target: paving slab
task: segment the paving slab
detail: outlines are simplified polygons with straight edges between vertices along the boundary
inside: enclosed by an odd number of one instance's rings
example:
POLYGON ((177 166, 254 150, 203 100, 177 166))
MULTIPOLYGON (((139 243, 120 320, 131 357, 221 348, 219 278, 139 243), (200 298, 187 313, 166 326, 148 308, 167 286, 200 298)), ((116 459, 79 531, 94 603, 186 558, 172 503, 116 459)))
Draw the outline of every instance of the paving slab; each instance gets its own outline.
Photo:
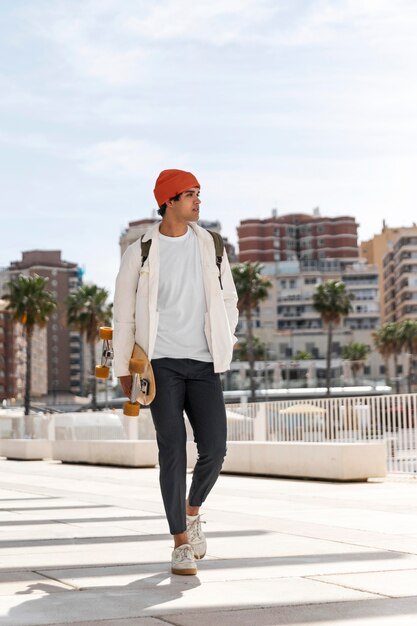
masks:
POLYGON ((346 484, 221 475, 203 510, 208 543, 208 556, 199 564, 197 577, 182 577, 170 575, 170 556, 173 543, 166 524, 159 488, 158 470, 65 465, 49 461, 25 463, 0 460, 0 626, 56 626, 67 624, 99 626, 191 626, 222 623, 226 626, 271 626, 283 624, 345 626, 417 626, 417 481, 402 479, 346 484))
POLYGON ((385 595, 391 597, 402 597, 417 596, 417 569, 396 571, 390 570, 385 571, 349 574, 343 574, 332 576, 324 576, 314 577, 314 579, 364 591, 385 595))
MULTIPOLYGON (((60 592, 73 589, 72 587, 64 582, 56 580, 52 580, 49 576, 34 572, 26 572, 0 572, 0 596, 5 596, 17 594, 41 594, 45 595, 51 593, 60 592)), ((0 597, 0 608, 2 601, 0 597)))
POLYGON ((70 624, 74 621, 120 617, 162 616, 168 613, 191 611, 202 613, 212 611, 219 608, 234 609, 306 603, 365 600, 378 596, 308 579, 300 579, 295 586, 292 579, 252 581, 233 581, 228 584, 226 594, 223 583, 208 583, 203 586, 198 577, 189 577, 187 581, 180 580, 167 574, 165 582, 161 584, 159 575, 132 584, 122 590, 107 589, 98 591, 55 593, 16 603, 16 597, 3 598, 2 606, 9 608, 5 620, 0 619, 0 625, 15 626, 31 626, 49 624, 59 622, 70 624))
MULTIPOLYGON (((354 602, 345 602, 316 605, 289 606, 269 607, 261 609, 226 611, 215 611, 208 613, 191 612, 182 614, 164 615, 164 619, 173 626, 210 626, 221 624, 228 626, 363 626, 416 626, 417 598, 409 598, 395 601, 386 599, 354 602)), ((128 625, 133 626, 134 622, 128 625)), ((105 626, 104 621, 101 626, 105 626)))

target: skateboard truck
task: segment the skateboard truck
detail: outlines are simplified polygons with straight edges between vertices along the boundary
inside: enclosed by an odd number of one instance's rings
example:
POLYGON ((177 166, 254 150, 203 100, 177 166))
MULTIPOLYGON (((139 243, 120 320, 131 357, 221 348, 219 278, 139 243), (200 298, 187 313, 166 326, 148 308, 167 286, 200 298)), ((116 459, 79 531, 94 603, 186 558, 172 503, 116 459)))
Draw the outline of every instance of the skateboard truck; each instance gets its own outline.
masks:
POLYGON ((107 379, 109 376, 110 368, 110 364, 113 358, 112 335, 113 330, 109 327, 100 327, 99 332, 99 337, 103 340, 103 344, 101 360, 101 365, 96 365, 95 374, 96 378, 101 379, 107 379))
MULTIPOLYGON (((129 364, 129 370, 132 376, 132 385, 129 400, 124 403, 123 408, 123 413, 127 416, 138 416, 140 409, 140 400, 142 404, 147 405, 152 401, 155 395, 155 383, 152 368, 143 350, 136 343, 129 364)), ((103 341, 101 364, 96 366, 96 378, 105 379, 109 378, 110 364, 114 356, 112 341, 113 329, 109 327, 101 327, 98 334, 103 341)))

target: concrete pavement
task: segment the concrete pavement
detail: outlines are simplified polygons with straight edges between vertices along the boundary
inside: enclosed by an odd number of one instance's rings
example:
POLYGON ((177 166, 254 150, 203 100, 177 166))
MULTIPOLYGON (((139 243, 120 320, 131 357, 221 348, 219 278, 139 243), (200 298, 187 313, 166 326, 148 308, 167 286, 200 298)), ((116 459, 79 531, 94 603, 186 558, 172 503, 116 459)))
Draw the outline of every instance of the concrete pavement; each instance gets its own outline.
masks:
POLYGON ((204 508, 209 555, 200 563, 198 577, 182 577, 170 575, 171 542, 161 502, 157 470, 68 465, 57 462, 19 462, 0 460, 0 626, 58 625, 67 624, 90 626, 206 626, 220 623, 224 626, 333 625, 342 626, 417 626, 417 481, 409 477, 345 484, 222 475, 204 508))

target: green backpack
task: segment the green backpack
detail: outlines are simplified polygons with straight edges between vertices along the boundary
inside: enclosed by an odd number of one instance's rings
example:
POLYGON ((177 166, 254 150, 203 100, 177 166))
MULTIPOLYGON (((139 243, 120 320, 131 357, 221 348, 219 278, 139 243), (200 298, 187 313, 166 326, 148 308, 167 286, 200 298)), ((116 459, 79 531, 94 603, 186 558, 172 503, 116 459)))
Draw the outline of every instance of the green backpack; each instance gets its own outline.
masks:
MULTIPOLYGON (((224 249, 224 242, 222 237, 219 233, 207 229, 211 235, 214 241, 215 248, 215 252, 216 264, 218 268, 219 272, 219 280, 221 289, 223 289, 221 278, 221 266, 224 249)), ((148 256, 150 248, 152 241, 151 239, 145 242, 143 240, 144 235, 141 236, 141 242, 142 267, 148 256)))

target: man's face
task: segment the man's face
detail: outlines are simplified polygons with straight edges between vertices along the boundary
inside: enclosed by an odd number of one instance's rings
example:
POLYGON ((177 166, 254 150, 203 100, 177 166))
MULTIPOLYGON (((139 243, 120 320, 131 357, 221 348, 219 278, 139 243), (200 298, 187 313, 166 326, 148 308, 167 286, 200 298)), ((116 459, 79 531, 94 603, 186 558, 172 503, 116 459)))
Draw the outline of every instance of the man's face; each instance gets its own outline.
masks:
POLYGON ((175 216, 178 220, 183 220, 187 222, 196 222, 199 218, 199 206, 201 202, 199 197, 200 193, 200 189, 197 187, 193 187, 183 192, 178 201, 169 202, 168 205, 171 209, 171 215, 175 216))

